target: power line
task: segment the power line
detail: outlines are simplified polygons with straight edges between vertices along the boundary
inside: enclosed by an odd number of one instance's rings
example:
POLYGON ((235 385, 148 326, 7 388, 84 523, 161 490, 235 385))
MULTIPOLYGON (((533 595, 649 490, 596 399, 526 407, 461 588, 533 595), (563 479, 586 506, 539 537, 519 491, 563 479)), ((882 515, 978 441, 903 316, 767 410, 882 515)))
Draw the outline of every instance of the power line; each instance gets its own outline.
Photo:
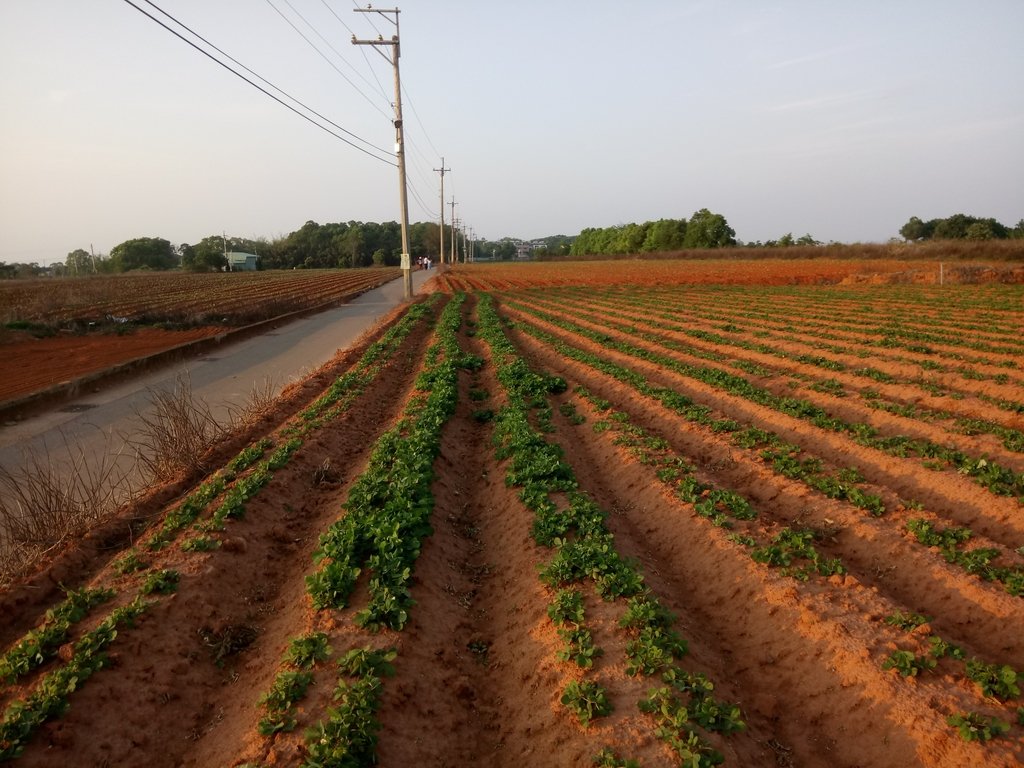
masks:
MULTIPOLYGON (((375 71, 371 66, 366 51, 360 48, 360 51, 368 68, 376 83, 379 91, 386 101, 390 102, 389 97, 384 87, 377 76, 375 71)), ((348 25, 343 20, 325 0, 320 1, 334 17, 352 36, 356 35, 355 31, 348 25)), ((363 81, 370 85, 364 76, 363 81)))
MULTIPOLYGON (((374 23, 372 17, 368 14, 366 18, 370 24, 373 28, 375 32, 377 32, 379 37, 383 37, 381 31, 374 23)), ((365 12, 363 8, 361 8, 356 0, 352 0, 353 5, 356 11, 361 12, 365 12)), ((370 10, 372 7, 368 4, 366 10, 370 10)))
POLYGON ((419 115, 414 103, 412 101, 407 87, 403 86, 403 90, 406 100, 409 104, 417 121, 423 132, 423 134, 436 156, 440 156, 440 153, 434 145, 419 115))
MULTIPOLYGON (((334 137, 369 156, 392 166, 397 165, 390 159, 383 158, 356 144, 305 114, 276 96, 272 93, 199 46, 131 0, 124 1, 151 20, 208 58, 300 117, 334 137)), ((149 5, 197 38, 266 84, 306 110, 353 138, 380 152, 389 153, 333 122, 284 91, 239 62, 170 14, 149 0, 143 0, 149 5)))
POLYGON ((432 220, 436 218, 433 212, 428 207, 414 186, 410 186, 409 190, 412 196, 425 214, 432 220))
MULTIPOLYGON (((276 11, 287 24, 318 54, 377 111, 387 118, 388 114, 333 63, 328 56, 323 53, 271 0, 266 0, 267 4, 276 11)), ((348 64, 341 55, 302 15, 288 0, 283 1, 314 33, 318 35, 337 56, 348 64)))
POLYGON ((440 173, 440 201, 441 205, 440 209, 439 244, 439 257, 442 268, 445 262, 444 241, 444 179, 445 173, 450 172, 450 168, 445 167, 443 156, 441 159, 441 168, 435 168, 434 171, 440 173))
POLYGON ((400 54, 399 9, 368 9, 354 9, 358 13, 366 14, 393 15, 394 19, 387 19, 394 25, 394 33, 390 40, 385 41, 381 34, 377 40, 359 40, 354 34, 351 41, 353 45, 371 45, 385 58, 389 57, 378 48, 388 46, 391 50, 390 62, 393 68, 395 88, 394 118, 393 123, 396 133, 395 151, 399 176, 402 248, 400 256, 400 264, 403 274, 404 299, 409 300, 412 296, 411 259, 408 232, 408 187, 406 175, 406 160, 401 93, 400 54))
MULTIPOLYGON (((422 162, 422 167, 414 162, 412 166, 414 171, 425 185, 429 186, 432 182, 428 177, 427 169, 432 169, 432 164, 420 150, 417 143, 406 138, 405 144, 422 162)), ((401 92, 409 103, 418 124, 421 128, 424 136, 436 155, 440 155, 433 143, 409 95, 408 88, 402 85, 401 92)), ((370 6, 365 9, 359 7, 358 1, 353 0, 353 4, 356 10, 361 12, 381 38, 384 37, 380 30, 373 22, 372 13, 368 13, 370 6)), ((351 32, 354 39, 357 35, 348 24, 344 22, 340 16, 332 10, 325 0, 320 0, 335 17, 347 31, 351 32)), ((416 189, 412 188, 412 193, 426 214, 430 215, 429 206, 426 205, 416 189)), ((380 87, 382 94, 386 95, 374 68, 370 66, 364 50, 363 54, 371 73, 380 87)), ((409 159, 408 152, 405 159, 409 159)))

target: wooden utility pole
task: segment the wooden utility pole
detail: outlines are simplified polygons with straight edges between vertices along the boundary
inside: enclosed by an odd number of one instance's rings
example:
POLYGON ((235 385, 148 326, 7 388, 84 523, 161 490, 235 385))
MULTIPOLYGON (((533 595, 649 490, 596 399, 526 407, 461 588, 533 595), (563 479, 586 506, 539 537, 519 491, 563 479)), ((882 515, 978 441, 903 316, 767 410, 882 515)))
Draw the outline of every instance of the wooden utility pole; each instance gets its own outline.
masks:
POLYGON ((401 267, 403 274, 404 297, 407 301, 412 298, 411 263, 408 232, 408 198, 404 144, 399 61, 400 55, 399 20, 400 9, 376 9, 368 6, 367 8, 355 8, 353 12, 366 13, 377 13, 392 22, 395 28, 395 33, 390 40, 384 40, 382 35, 376 40, 358 40, 353 34, 352 41, 353 45, 372 45, 387 60, 388 56, 379 50, 378 46, 390 46, 392 54, 390 60, 393 66, 395 89, 395 117, 393 122, 396 132, 396 140, 395 151, 398 163, 400 194, 402 250, 401 257, 401 267), (387 17, 386 14, 393 14, 393 19, 387 17))
POLYGON ((444 209, 445 205, 444 198, 444 176, 446 171, 452 170, 444 167, 444 159, 442 156, 441 169, 432 169, 440 174, 440 190, 441 212, 440 240, 439 253, 439 260, 442 267, 445 263, 444 238, 444 228, 445 224, 444 209))

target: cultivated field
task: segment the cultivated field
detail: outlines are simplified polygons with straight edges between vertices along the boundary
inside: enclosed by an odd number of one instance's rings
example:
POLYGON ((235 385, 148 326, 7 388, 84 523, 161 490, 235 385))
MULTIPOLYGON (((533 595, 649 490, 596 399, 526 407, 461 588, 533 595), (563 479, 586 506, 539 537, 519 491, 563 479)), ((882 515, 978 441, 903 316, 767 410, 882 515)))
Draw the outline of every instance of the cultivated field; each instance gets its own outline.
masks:
POLYGON ((825 263, 629 263, 456 268, 439 279, 439 291, 390 321, 375 340, 339 359, 327 380, 311 380, 280 406, 276 419, 210 458, 221 468, 173 498, 160 493, 0 598, 0 756, 22 765, 465 765, 1014 766, 1024 761, 1024 710, 1017 670, 1024 670, 1024 293, 1022 285, 933 285, 931 265, 830 269, 825 263))
POLYGON ((349 270, 308 270, 214 274, 158 273, 71 278, 0 281, 0 404, 39 392, 60 383, 205 338, 221 335, 228 329, 300 311, 347 301, 400 275, 398 268, 372 268, 349 270))
POLYGON ((396 278, 401 273, 396 267, 340 270, 308 270, 220 273, 133 273, 118 275, 0 281, 0 323, 34 323, 54 326, 109 322, 211 324, 238 325, 324 304, 358 294, 396 278))

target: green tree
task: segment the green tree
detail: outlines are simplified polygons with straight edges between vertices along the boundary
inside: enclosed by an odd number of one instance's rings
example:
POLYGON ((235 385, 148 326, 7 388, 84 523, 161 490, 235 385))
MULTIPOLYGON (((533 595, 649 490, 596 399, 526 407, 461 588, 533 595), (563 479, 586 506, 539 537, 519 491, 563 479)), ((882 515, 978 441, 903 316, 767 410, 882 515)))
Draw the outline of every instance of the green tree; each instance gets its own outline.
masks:
POLYGON ((162 238, 151 238, 146 237, 132 239, 119 244, 110 250, 110 259, 116 271, 122 272, 140 269, 163 270, 172 269, 178 265, 178 258, 170 242, 162 238))
POLYGON ((211 235, 204 238, 194 246, 189 246, 191 253, 191 258, 186 261, 186 255, 182 253, 182 263, 185 268, 197 271, 223 271, 227 266, 227 260, 224 254, 225 250, 235 250, 223 235, 211 235))
POLYGON ((967 228, 964 235, 965 240, 976 241, 993 240, 996 236, 991 221, 983 220, 973 222, 967 228))
MULTIPOLYGON (((434 222, 419 222, 410 225, 409 230, 410 249, 413 262, 419 256, 428 256, 437 264, 440 245, 440 226, 434 222)), ((446 236, 445 248, 450 252, 450 242, 446 236)))
POLYGON ((661 219, 648 224, 646 236, 641 248, 642 252, 656 252, 673 251, 682 249, 685 238, 687 223, 685 219, 661 219))
POLYGON ((343 234, 336 236, 334 240, 338 253, 338 257, 336 263, 329 266, 348 267, 366 266, 363 262, 364 256, 369 260, 370 254, 367 250, 362 226, 352 223, 343 234))
POLYGON ((193 246, 187 243, 182 243, 177 246, 177 251, 182 268, 186 270, 195 271, 195 252, 193 246))
POLYGON ((94 272, 94 265, 90 253, 80 248, 68 253, 65 263, 68 273, 72 275, 82 275, 94 272))
POLYGON ((735 233, 723 215, 710 212, 707 208, 703 208, 693 214, 687 225, 684 243, 684 248, 716 248, 736 245, 735 233))
POLYGON ((917 216, 913 216, 899 229, 899 233, 906 241, 918 241, 930 238, 931 234, 931 228, 917 216))
POLYGON ((974 217, 958 213, 947 218, 938 220, 937 224, 932 235, 932 239, 941 240, 966 239, 968 228, 977 221, 974 217))

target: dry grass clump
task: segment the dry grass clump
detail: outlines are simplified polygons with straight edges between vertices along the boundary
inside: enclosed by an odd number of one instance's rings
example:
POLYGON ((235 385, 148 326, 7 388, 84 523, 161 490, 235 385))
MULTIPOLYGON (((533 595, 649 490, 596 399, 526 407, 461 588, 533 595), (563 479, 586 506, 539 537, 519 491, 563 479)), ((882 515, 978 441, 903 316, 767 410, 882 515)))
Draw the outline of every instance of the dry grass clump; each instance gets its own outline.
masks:
POLYGON ((193 394, 189 377, 183 374, 177 377, 173 390, 150 389, 151 408, 137 411, 139 426, 133 435, 126 437, 126 441, 135 449, 140 469, 153 481, 164 482, 197 473, 206 473, 209 469, 207 459, 213 448, 234 432, 253 425, 271 409, 275 402, 274 386, 268 379, 261 385, 254 385, 245 404, 227 408, 226 420, 218 418, 207 402, 193 394))
POLYGON ((26 451, 21 467, 12 468, 0 467, 0 585, 7 584, 37 561, 108 517, 133 498, 134 493, 118 452, 106 451, 88 455, 65 437, 63 447, 59 454, 43 451, 26 451))
POLYGON ((132 435, 126 436, 127 442, 135 449, 139 465, 147 477, 159 482, 205 470, 205 456, 214 445, 228 434, 229 428, 216 419, 207 403, 194 397, 191 388, 191 382, 186 374, 177 378, 172 390, 150 389, 151 408, 137 410, 136 414, 139 424, 132 435))
POLYGON ((275 403, 274 387, 270 381, 254 386, 246 403, 229 409, 225 418, 218 420, 207 403, 193 394, 189 377, 182 375, 171 390, 150 390, 150 406, 137 412, 139 426, 131 435, 107 436, 104 450, 86 450, 65 438, 62 452, 27 452, 20 467, 11 469, 0 467, 0 587, 8 585, 62 545, 110 518, 151 486, 206 473, 214 447, 234 433, 252 427, 272 409, 275 403))

